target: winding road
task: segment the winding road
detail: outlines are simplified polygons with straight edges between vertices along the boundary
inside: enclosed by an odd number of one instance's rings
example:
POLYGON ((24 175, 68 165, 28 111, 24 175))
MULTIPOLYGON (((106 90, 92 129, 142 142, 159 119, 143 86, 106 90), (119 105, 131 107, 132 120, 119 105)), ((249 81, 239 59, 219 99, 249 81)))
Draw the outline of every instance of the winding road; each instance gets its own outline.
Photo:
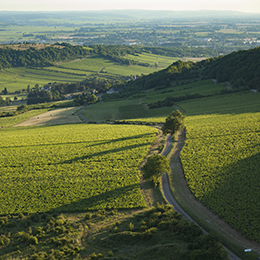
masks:
MULTIPOLYGON (((163 194, 169 204, 173 206, 175 211, 183 215, 183 217, 197 224, 202 229, 205 234, 209 232, 205 230, 188 215, 178 204, 171 194, 169 182, 167 174, 164 174, 161 179, 163 194)), ((179 157, 180 151, 181 151, 183 146, 184 146, 185 137, 185 132, 184 132, 182 140, 175 142, 175 148, 178 145, 177 149, 175 151, 172 156, 179 157)), ((166 156, 168 156, 167 155, 171 149, 172 143, 172 138, 170 134, 167 136, 165 148, 161 154, 161 155, 166 156)), ((231 251, 223 245, 226 250, 228 251, 229 257, 230 260, 240 260, 242 259, 238 257, 231 251)), ((173 171, 174 170, 172 166, 170 163, 170 165, 173 171)))
POLYGON ((83 107, 82 109, 77 112, 77 113, 79 117, 84 119, 84 120, 88 122, 91 120, 87 119, 84 115, 82 115, 81 111, 82 111, 87 107, 83 107))

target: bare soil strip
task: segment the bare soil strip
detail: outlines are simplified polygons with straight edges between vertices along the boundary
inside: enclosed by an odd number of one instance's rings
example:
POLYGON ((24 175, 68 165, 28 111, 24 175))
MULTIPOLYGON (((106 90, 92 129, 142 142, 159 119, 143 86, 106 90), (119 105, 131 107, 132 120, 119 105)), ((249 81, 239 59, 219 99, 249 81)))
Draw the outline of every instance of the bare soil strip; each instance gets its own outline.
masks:
MULTIPOLYGON (((171 192, 177 202, 183 209, 189 215, 205 229, 208 231, 212 231, 219 236, 222 241, 227 241, 232 244, 237 248, 245 249, 249 248, 256 252, 260 253, 260 244, 256 242, 248 240, 244 237, 237 231, 229 226, 225 221, 221 219, 214 213, 199 202, 190 191, 187 185, 179 157, 181 151, 184 145, 185 137, 185 131, 179 133, 177 137, 177 141, 174 143, 174 147, 168 157, 170 161, 171 172, 169 174, 169 179, 171 192)), ((230 252, 230 259, 240 259, 231 252, 230 252)), ((163 179, 163 183, 165 183, 165 179, 163 179)), ((171 194, 170 195, 172 198, 174 200, 171 194)))
POLYGON ((39 115, 29 118, 31 119, 26 120, 23 122, 16 125, 15 126, 30 126, 51 125, 63 124, 78 123, 82 123, 82 121, 75 112, 80 108, 78 107, 71 107, 67 108, 58 109, 50 111, 49 111, 39 115))

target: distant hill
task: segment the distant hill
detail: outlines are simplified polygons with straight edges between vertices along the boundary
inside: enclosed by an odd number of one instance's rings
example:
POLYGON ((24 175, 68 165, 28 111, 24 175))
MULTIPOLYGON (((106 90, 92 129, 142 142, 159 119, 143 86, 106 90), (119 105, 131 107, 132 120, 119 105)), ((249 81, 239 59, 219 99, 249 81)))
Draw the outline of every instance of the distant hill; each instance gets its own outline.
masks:
POLYGON ((176 19, 181 20, 199 18, 197 19, 204 18, 230 19, 239 18, 260 17, 260 15, 256 14, 246 13, 234 11, 214 11, 210 10, 190 11, 179 11, 157 10, 105 10, 101 11, 73 11, 47 12, 49 11, 41 12, 33 12, 25 11, 21 12, 17 11, 0 11, 0 22, 7 23, 17 24, 18 23, 27 24, 31 24, 35 20, 37 20, 62 19, 65 17, 70 20, 84 20, 91 21, 117 20, 122 21, 128 20, 151 19, 176 19))
MULTIPOLYGON (((154 88, 159 89, 163 89, 172 86, 177 86, 205 79, 214 79, 218 82, 226 82, 230 88, 226 91, 241 91, 247 89, 254 89, 260 91, 260 47, 252 49, 234 52, 229 55, 206 59, 196 63, 190 61, 186 62, 180 60, 174 63, 165 69, 143 77, 134 82, 130 82, 127 87, 119 93, 105 98, 110 98, 127 97, 135 94, 141 91, 154 88)), ((185 97, 185 99, 194 98, 193 96, 191 97, 185 97)))

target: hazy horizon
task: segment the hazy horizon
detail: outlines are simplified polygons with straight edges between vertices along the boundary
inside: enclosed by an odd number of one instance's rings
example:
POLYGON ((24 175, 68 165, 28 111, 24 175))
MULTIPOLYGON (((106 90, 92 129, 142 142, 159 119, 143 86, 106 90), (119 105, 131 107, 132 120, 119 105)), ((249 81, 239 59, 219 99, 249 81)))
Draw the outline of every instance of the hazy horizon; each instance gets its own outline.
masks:
POLYGON ((191 0, 178 1, 164 0, 159 1, 155 0, 133 0, 129 1, 109 0, 98 0, 94 1, 78 0, 71 1, 67 0, 8 0, 10 1, 0 0, 0 11, 95 11, 118 10, 136 10, 181 11, 237 11, 245 13, 260 13, 260 0, 220 0, 216 1, 202 0, 195 1, 191 0))

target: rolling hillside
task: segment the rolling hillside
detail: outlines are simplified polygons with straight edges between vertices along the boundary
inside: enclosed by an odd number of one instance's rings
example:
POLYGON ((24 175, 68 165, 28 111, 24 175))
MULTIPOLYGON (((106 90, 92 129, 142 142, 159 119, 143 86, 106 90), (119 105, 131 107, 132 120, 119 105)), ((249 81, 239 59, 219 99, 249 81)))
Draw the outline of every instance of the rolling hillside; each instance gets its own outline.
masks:
MULTIPOLYGON (((187 139, 181 155, 181 159, 187 184, 194 197, 201 202, 245 237, 256 242, 255 251, 259 250, 259 184, 260 106, 260 92, 251 92, 249 88, 258 89, 258 85, 252 84, 258 76, 259 60, 251 58, 260 52, 258 48, 245 52, 236 52, 226 56, 194 63, 178 61, 165 69, 129 82, 118 94, 103 95, 103 101, 86 108, 82 114, 93 122, 110 124, 74 124, 70 125, 11 128, 12 123, 23 120, 21 114, 17 120, 6 119, 1 130, 1 157, 2 175, 1 198, 2 204, 0 222, 0 258, 17 257, 32 259, 61 259, 65 256, 69 259, 96 259, 104 257, 140 259, 166 259, 174 254, 177 259, 221 259, 227 259, 227 255, 212 236, 202 236, 201 230, 185 221, 167 207, 159 206, 148 211, 142 209, 145 205, 140 188, 140 173, 139 166, 155 137, 156 129, 145 126, 111 124, 150 124, 164 123, 166 117, 173 110, 180 109, 185 116, 187 139), (250 83, 235 85, 236 72, 238 63, 246 67, 238 74, 246 83, 248 68, 254 64, 252 77, 250 83), (218 78, 226 63, 228 68, 234 65, 225 79, 218 78), (62 212, 81 211, 79 214, 58 214, 62 212), (220 255, 212 254, 217 248, 220 255)), ((234 246, 242 259, 252 259, 250 255, 245 255, 241 243, 234 246)), ((205 221, 204 216, 199 216, 202 226, 205 221)), ((184 203, 177 194, 178 203, 184 203)))

